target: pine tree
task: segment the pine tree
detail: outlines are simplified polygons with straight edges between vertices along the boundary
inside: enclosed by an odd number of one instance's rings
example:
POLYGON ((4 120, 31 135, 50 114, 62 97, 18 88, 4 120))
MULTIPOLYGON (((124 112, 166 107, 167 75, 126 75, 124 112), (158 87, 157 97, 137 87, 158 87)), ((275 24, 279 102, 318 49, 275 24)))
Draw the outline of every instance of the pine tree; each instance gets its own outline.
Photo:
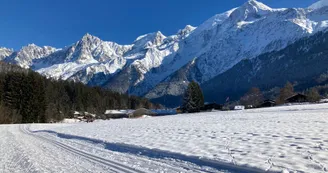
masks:
POLYGON ((37 122, 41 123, 45 123, 46 121, 45 110, 46 112, 46 102, 45 85, 44 80, 42 80, 42 77, 36 75, 34 78, 35 78, 33 85, 34 87, 34 102, 33 107, 35 112, 36 120, 37 122))
POLYGON ((191 81, 193 82, 190 82, 186 91, 185 92, 183 100, 183 107, 185 110, 186 111, 190 113, 193 112, 199 112, 202 106, 203 108, 204 104, 204 97, 201 89, 199 85, 195 81, 191 81))
POLYGON ((3 97, 3 101, 6 107, 7 106, 9 108, 19 110, 21 105, 22 91, 21 87, 22 87, 21 83, 23 82, 22 79, 24 78, 21 78, 19 73, 13 73, 5 76, 5 80, 3 97))

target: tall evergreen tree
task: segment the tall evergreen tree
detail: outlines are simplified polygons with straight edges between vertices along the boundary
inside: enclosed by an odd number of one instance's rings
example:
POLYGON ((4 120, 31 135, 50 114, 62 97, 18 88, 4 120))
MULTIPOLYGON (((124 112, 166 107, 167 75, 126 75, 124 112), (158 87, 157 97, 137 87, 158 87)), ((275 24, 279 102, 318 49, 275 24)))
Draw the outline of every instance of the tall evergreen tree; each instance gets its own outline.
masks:
POLYGON ((183 107, 185 110, 186 111, 190 113, 193 112, 199 112, 202 106, 203 108, 204 104, 204 97, 201 89, 199 85, 199 84, 194 81, 190 82, 186 91, 183 98, 183 107))

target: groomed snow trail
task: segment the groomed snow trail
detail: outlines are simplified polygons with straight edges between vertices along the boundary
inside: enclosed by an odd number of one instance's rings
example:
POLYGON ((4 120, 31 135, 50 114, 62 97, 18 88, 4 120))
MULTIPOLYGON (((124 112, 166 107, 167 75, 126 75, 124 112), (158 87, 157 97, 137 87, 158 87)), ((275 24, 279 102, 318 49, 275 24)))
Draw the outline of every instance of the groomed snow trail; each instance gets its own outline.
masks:
POLYGON ((109 167, 109 171, 119 172, 132 173, 143 173, 143 171, 138 170, 124 165, 114 161, 108 160, 102 158, 85 152, 74 148, 70 146, 52 139, 37 135, 33 135, 29 130, 24 127, 26 126, 20 126, 20 128, 21 132, 31 136, 37 138, 41 141, 42 141, 46 142, 63 150, 74 154, 79 157, 88 159, 93 162, 95 163, 102 164, 109 167))
POLYGON ((88 142, 60 138, 52 134, 44 132, 44 133, 33 132, 28 128, 32 125, 2 125, 0 128, 0 136, 2 140, 0 142, 0 152, 2 156, 0 159, 0 172, 11 173, 19 173, 24 172, 28 173, 33 172, 68 172, 72 173, 79 172, 104 172, 127 173, 154 173, 158 172, 162 173, 189 172, 227 172, 229 171, 219 170, 213 168, 202 166, 201 167, 189 162, 175 159, 152 158, 111 151, 106 149, 100 144, 92 144, 88 142))

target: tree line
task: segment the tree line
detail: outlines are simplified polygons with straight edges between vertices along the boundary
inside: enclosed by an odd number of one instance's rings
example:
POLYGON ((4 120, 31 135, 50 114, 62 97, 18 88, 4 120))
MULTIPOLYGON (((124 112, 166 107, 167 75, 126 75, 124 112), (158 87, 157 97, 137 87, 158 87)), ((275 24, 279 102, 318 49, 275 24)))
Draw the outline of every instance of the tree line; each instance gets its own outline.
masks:
POLYGON ((162 105, 153 104, 147 99, 134 96, 130 96, 107 90, 102 89, 99 87, 89 87, 81 83, 77 83, 72 81, 67 81, 47 79, 39 74, 30 70, 23 69, 17 66, 0 62, 0 124, 7 123, 37 123, 56 122, 68 117, 72 117, 74 111, 87 112, 97 114, 102 114, 109 109, 135 109, 142 108, 153 109, 160 108, 162 105))
MULTIPOLYGON (((192 80, 189 84, 183 96, 182 112, 192 113, 195 112, 200 112, 202 107, 204 106, 204 98, 202 90, 198 83, 192 80)), ((256 87, 252 87, 238 101, 231 103, 226 103, 226 106, 240 104, 246 106, 250 106, 254 108, 261 107, 261 103, 262 105, 268 96, 262 93, 260 89, 256 87)), ((269 96, 273 100, 279 105, 287 102, 285 100, 298 93, 294 89, 294 85, 288 81, 283 87, 278 90, 278 92, 273 95, 269 96)), ((299 93, 306 95, 308 102, 315 102, 319 101, 322 97, 322 95, 328 96, 328 84, 323 86, 316 86, 305 90, 299 93)))
MULTIPOLYGON (((239 103, 246 106, 251 105, 258 108, 265 99, 265 96, 259 88, 253 87, 246 94, 240 98, 239 103)), ((314 86, 316 87, 309 88, 299 93, 304 94, 309 102, 316 102, 320 100, 321 99, 321 95, 325 95, 324 94, 328 95, 328 86, 324 87, 325 86, 314 86)), ((273 95, 274 99, 278 105, 286 103, 286 99, 296 94, 298 94, 297 93, 294 89, 294 85, 292 83, 288 82, 287 82, 284 87, 280 88, 279 91, 278 95, 274 96, 273 95)))

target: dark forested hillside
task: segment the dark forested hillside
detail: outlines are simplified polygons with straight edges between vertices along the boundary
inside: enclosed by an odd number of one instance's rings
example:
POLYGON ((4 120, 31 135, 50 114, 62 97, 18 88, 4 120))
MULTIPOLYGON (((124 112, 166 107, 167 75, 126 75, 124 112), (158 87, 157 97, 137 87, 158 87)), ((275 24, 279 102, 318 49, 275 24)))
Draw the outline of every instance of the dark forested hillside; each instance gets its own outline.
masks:
POLYGON ((101 114, 105 112, 106 109, 134 109, 142 107, 149 108, 155 108, 159 106, 151 103, 146 99, 122 94, 102 89, 98 87, 88 87, 80 83, 76 83, 68 81, 59 81, 47 79, 37 73, 30 70, 23 69, 17 66, 0 62, 0 123, 40 123, 58 121, 66 117, 71 116, 73 111, 84 111, 97 114, 101 114))

